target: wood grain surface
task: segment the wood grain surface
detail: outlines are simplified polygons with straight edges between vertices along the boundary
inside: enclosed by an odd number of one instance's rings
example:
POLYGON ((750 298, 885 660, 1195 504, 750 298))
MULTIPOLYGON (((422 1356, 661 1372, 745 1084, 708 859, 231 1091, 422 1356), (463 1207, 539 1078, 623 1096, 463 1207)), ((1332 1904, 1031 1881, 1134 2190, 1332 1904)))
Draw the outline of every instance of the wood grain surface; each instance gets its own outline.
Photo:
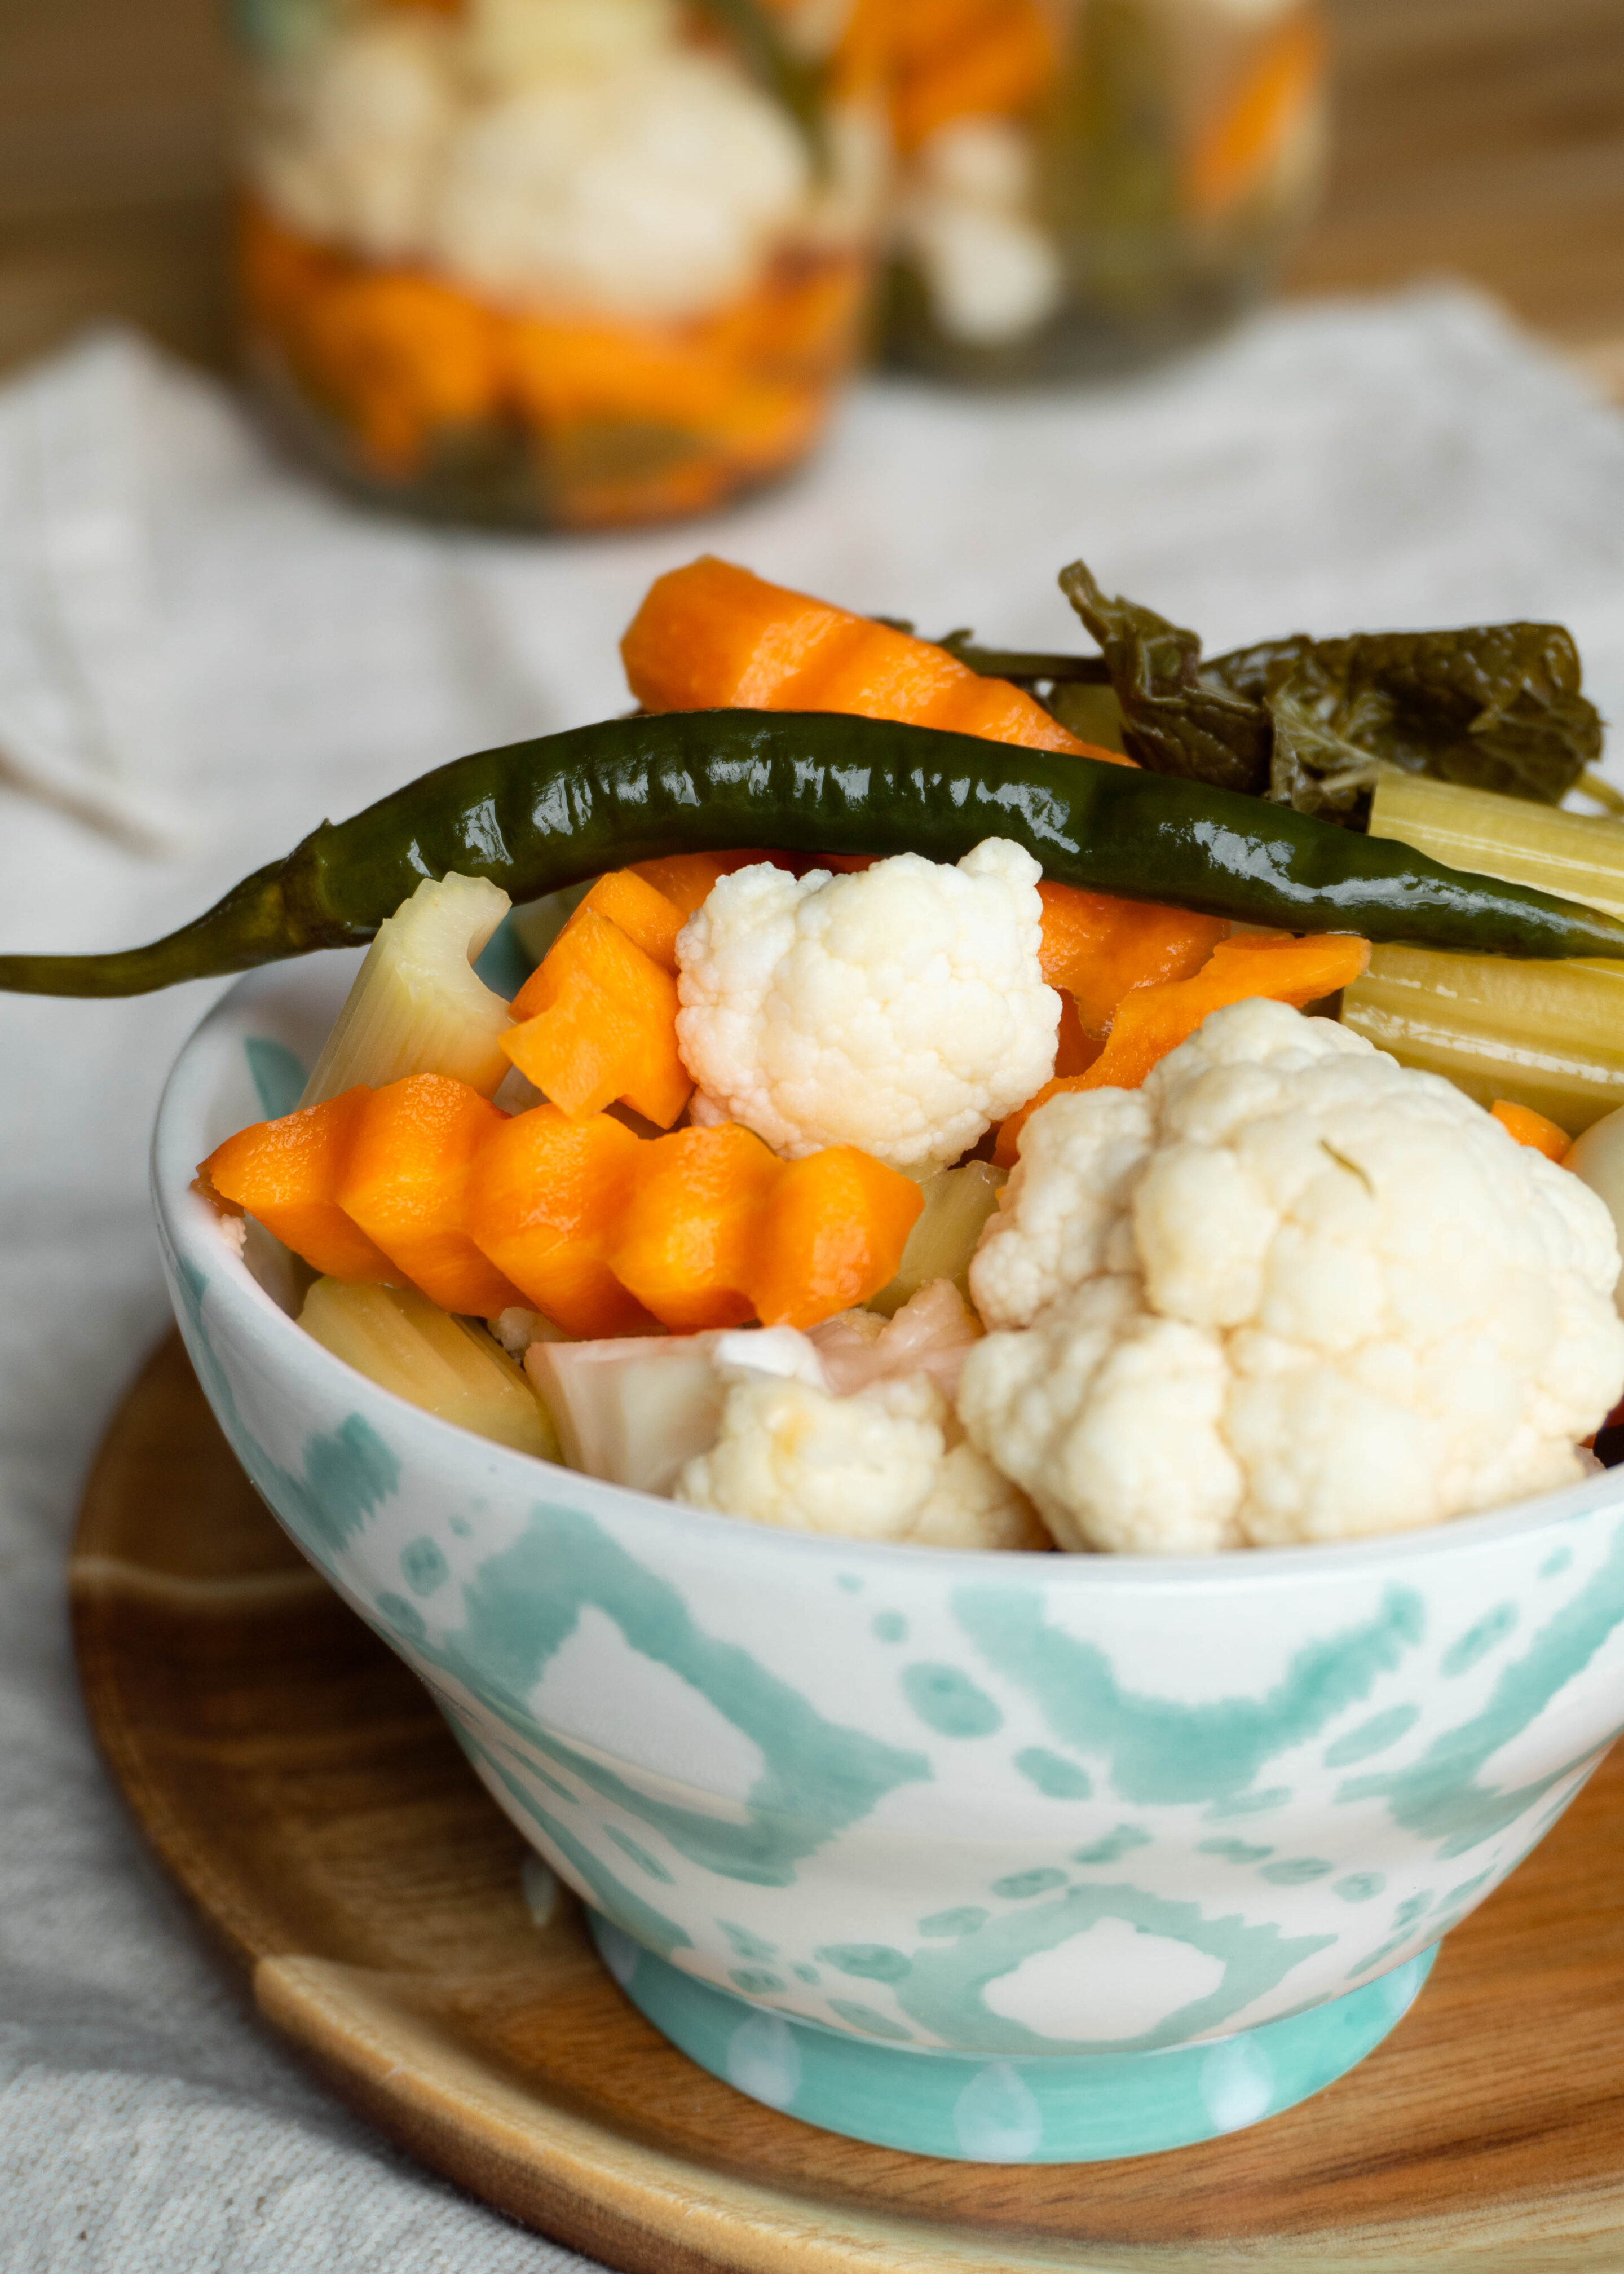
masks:
MULTIPOLYGON (((1335 43, 1336 143, 1328 197, 1290 272, 1292 290, 1383 290, 1440 271, 1463 275, 1501 297, 1524 321, 1583 355, 1624 395, 1624 6, 1620 0, 1327 0, 1335 43)), ((98 315, 127 317, 186 354, 216 365, 229 358, 225 212, 230 132, 230 78, 221 0, 5 0, 0 6, 0 368, 52 346, 98 315)))
POLYGON ((103 1751, 145 1834, 250 1982, 259 2009, 352 2105, 425 2163, 519 2219, 636 2274, 898 2274, 932 2268, 1124 2274, 1317 2274, 1607 2271, 1624 2264, 1624 1758, 1608 1762, 1535 1857, 1447 1942, 1418 2005, 1367 2062, 1315 2100, 1233 2139, 1116 2165, 1012 2168, 946 2164, 863 2146, 812 2130, 736 2094, 671 2050, 620 1994, 591 1954, 572 1901, 538 1930, 520 1893, 523 1843, 477 1782, 424 1690, 285 1541, 223 1445, 177 1343, 150 1360, 109 1434, 87 1491, 71 1575, 81 1681, 103 1751))

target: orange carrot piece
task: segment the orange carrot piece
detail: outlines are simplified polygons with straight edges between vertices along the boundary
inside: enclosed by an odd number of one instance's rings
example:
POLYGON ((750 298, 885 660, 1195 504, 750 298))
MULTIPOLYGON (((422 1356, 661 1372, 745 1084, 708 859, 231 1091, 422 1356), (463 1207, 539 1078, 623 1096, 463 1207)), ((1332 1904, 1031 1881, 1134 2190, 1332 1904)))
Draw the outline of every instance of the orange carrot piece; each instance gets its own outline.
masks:
POLYGON ((508 1118, 469 1085, 449 1077, 425 1073, 405 1078, 369 1095, 363 1111, 338 1197, 346 1215, 429 1299, 454 1313, 487 1316, 524 1301, 520 1291, 482 1254, 464 1227, 465 1196, 470 1171, 482 1141, 508 1118))
POLYGON ((702 425, 723 416, 740 380, 726 361, 688 334, 678 329, 518 317, 504 327, 503 347, 509 384, 526 414, 544 426, 626 420, 680 427, 702 425))
POLYGON ((333 252, 289 229, 253 199, 243 200, 237 217, 237 271, 244 304, 250 320, 276 333, 296 320, 302 306, 341 265, 333 252))
POLYGON ((741 369, 768 380, 826 383, 841 373, 849 358, 867 297, 867 279, 862 261, 846 252, 808 260, 803 256, 792 264, 777 264, 751 292, 703 323, 696 333, 707 347, 741 369))
POLYGON ((1536 1149, 1560 1165, 1574 1141, 1558 1125, 1533 1109, 1511 1101, 1496 1100, 1491 1109, 1492 1115, 1518 1143, 1536 1149))
POLYGON ((764 849, 728 852, 683 854, 663 856, 634 865, 632 872, 652 885, 677 907, 684 920, 702 905, 720 877, 745 867, 765 862, 782 867, 792 866, 791 856, 764 849))
POLYGON ((749 1291, 763 1204, 782 1173, 782 1165, 758 1137, 737 1125, 686 1130, 641 1145, 635 1180, 608 1258, 618 1279, 673 1333, 740 1325, 755 1314, 756 1303, 749 1291))
POLYGON ((1030 697, 1005 681, 982 678, 933 644, 767 582, 711 555, 655 580, 621 643, 631 691, 649 712, 718 707, 822 711, 913 721, 1027 748, 1084 754, 1125 764, 1132 762, 1080 742, 1030 697))
POLYGON ((572 915, 565 930, 590 912, 615 923, 643 953, 672 974, 677 971, 675 943, 687 915, 650 880, 629 868, 600 876, 572 915))
POLYGON ((630 1129, 606 1113, 576 1121, 545 1103, 488 1131, 474 1159, 465 1196, 465 1226, 483 1254, 533 1305, 574 1337, 590 1339, 657 1331, 658 1323, 614 1277, 605 1258, 635 1175, 642 1144, 630 1129))
POLYGON ((761 478, 794 463, 811 451, 826 425, 833 404, 825 387, 814 383, 783 384, 764 382, 740 392, 726 416, 710 430, 711 440, 735 477, 761 478))
POLYGON ((764 1323, 807 1327, 867 1301, 896 1275, 908 1235, 923 1208, 923 1193, 916 1182, 853 1147, 841 1145, 783 1166, 763 1216, 748 1282, 757 1314, 764 1323))
POLYGON ((1185 194, 1190 209, 1199 218, 1211 219, 1236 206, 1262 185, 1316 97, 1322 82, 1326 61, 1324 31, 1311 11, 1299 10, 1263 39, 1238 88, 1192 144, 1186 170, 1185 194))
POLYGON ((1198 972, 1230 929, 1226 921, 1150 902, 1138 902, 1045 880, 1038 887, 1044 908, 1041 961, 1045 982, 1072 995, 1085 1031, 1097 1037, 1105 1034, 1122 999, 1132 988, 1190 976, 1198 972))
POLYGON ((224 1141, 200 1167, 199 1175, 212 1192, 252 1216, 320 1274, 351 1282, 382 1283, 402 1276, 387 1255, 351 1221, 339 1203, 339 1194, 371 1090, 361 1085, 320 1104, 252 1126, 224 1141))
POLYGON ((1069 992, 1062 990, 1055 1072, 1055 1079, 1064 1079, 1085 1073, 1095 1063, 1103 1047, 1102 1042, 1085 1030, 1075 999, 1069 992))
POLYGON ((353 418, 363 449, 382 472, 401 475, 417 469, 436 429, 478 422, 496 409, 500 384, 493 318, 477 302, 432 279, 399 271, 376 272, 362 269, 342 272, 320 282, 299 314, 295 350, 313 380, 353 418))
POLYGON ((1356 935, 1332 933, 1304 937, 1244 936, 1221 943, 1197 975, 1132 990, 1123 1000, 1101 1056, 1085 1073, 1051 1081, 1000 1126, 994 1156, 998 1165, 1013 1165, 1019 1133, 1030 1114, 1058 1092, 1106 1087, 1137 1088, 1159 1060, 1195 1033, 1210 1012, 1231 1003, 1262 996, 1302 1008, 1354 982, 1368 966, 1372 945, 1356 935))
POLYGON ((611 922, 595 912, 581 912, 561 934, 512 1003, 516 1024, 500 1039, 508 1057, 549 1099, 574 1118, 597 1113, 612 1102, 624 1102, 655 1125, 666 1129, 679 1118, 694 1087, 677 1052, 675 1030, 678 1000, 674 978, 611 922))
POLYGON ((1034 0, 976 0, 976 4, 924 5, 914 0, 898 11, 897 64, 891 105, 893 125, 899 148, 911 152, 944 124, 962 117, 1011 117, 1028 109, 1047 90, 1057 64, 1055 32, 1047 14, 1034 0))

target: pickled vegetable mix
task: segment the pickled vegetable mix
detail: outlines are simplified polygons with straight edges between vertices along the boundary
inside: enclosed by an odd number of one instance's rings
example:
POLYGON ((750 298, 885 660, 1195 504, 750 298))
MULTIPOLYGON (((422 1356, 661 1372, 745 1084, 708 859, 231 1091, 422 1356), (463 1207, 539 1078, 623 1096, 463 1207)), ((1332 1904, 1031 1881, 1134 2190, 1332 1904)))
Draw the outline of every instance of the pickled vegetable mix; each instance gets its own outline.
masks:
POLYGON ((198 1166, 195 1190, 252 1269, 273 1241, 303 1329, 339 1360, 438 1417, 515 1450, 751 1522, 942 1547, 1191 1553, 1346 1539, 1447 1519, 1574 1482, 1624 1380, 1617 1208, 1624 1222, 1624 821, 1558 809, 1601 746, 1571 639, 1556 625, 1275 639, 1207 660, 1197 635, 1103 591, 1081 562, 1061 576, 1099 653, 1031 653, 917 635, 704 557, 655 581, 621 648, 637 713, 457 760, 307 838, 189 925, 143 948, 79 955, 0 954, 0 987, 113 997, 339 945, 371 945, 295 1111, 229 1134, 198 1166), (509 997, 473 968, 502 925, 529 972, 509 997))
POLYGON ((744 0, 259 0, 238 12, 252 48, 239 259, 247 354, 260 395, 289 438, 347 484, 428 514, 489 522, 590 527, 693 512, 790 465, 809 448, 853 354, 868 275, 885 144, 875 0, 831 14, 744 0))
POLYGON ((1012 380, 1113 367, 1172 349, 1223 320, 1258 293, 1315 196, 1324 138, 1324 34, 1318 8, 1300 0, 911 0, 897 11, 892 110, 900 167, 891 312, 891 346, 901 361, 968 380, 1012 380))

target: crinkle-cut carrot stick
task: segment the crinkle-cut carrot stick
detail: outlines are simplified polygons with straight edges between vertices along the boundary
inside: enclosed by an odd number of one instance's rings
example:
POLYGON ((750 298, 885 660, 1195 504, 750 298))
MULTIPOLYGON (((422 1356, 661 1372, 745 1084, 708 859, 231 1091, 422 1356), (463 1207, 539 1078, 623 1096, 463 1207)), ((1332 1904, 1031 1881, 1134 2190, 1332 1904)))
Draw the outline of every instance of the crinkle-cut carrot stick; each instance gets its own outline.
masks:
POLYGON ((463 1226, 469 1172, 483 1141, 508 1118, 468 1085, 448 1077, 427 1073, 405 1078, 369 1095, 362 1113, 338 1197, 343 1210, 403 1275, 441 1307, 456 1314, 487 1317, 524 1300, 519 1290, 482 1254, 463 1226))
POLYGON ((656 579, 620 644, 629 685, 640 702, 650 712, 719 707, 840 712, 950 729, 1026 748, 1081 753, 1126 764, 1126 759, 1079 742, 1034 701, 1007 681, 981 677, 935 644, 759 578, 711 555, 656 579))
POLYGON ((1571 1148, 1573 1140, 1558 1125, 1533 1109, 1509 1100, 1496 1100, 1491 1109, 1492 1115, 1518 1143, 1537 1149, 1559 1165, 1571 1148))
POLYGON ((1238 87, 1192 144, 1186 169, 1185 194, 1190 210, 1199 219, 1211 219, 1233 207, 1261 186, 1319 94, 1325 66, 1325 34, 1312 11, 1300 8, 1265 36, 1238 87))
POLYGON ((1225 921, 1158 904, 1135 901, 1044 880, 1038 886, 1043 907, 1041 959, 1044 981, 1074 997, 1084 1031, 1097 1037, 1104 1035, 1122 999, 1132 988, 1190 976, 1199 970, 1230 928, 1225 921))
POLYGON ((583 910, 563 932, 512 1003, 516 1023, 500 1040, 508 1056, 548 1099, 575 1118, 594 1114, 613 1102, 623 1102, 662 1129, 677 1120, 694 1087, 677 1052, 675 1030, 678 1000, 674 978, 605 915, 583 910))
POLYGON ((199 1174, 207 1189, 259 1220, 276 1238, 324 1276, 356 1282, 386 1282, 402 1276, 394 1262, 344 1212, 338 1200, 371 1089, 358 1086, 321 1104, 250 1126, 229 1139, 202 1164, 199 1174))
POLYGON ((1262 996, 1302 1008, 1350 984, 1362 974, 1370 960, 1371 944, 1357 935, 1331 933, 1304 937, 1244 936, 1221 943, 1196 975, 1134 990, 1123 998, 1100 1058, 1085 1073, 1049 1083, 999 1127, 994 1159, 1002 1166, 1014 1164, 1019 1132, 1033 1111, 1059 1092, 1105 1087, 1137 1088, 1160 1059, 1192 1035, 1211 1012, 1233 1002, 1262 996))
POLYGON ((764 1323, 807 1327, 869 1299, 895 1277, 909 1235, 924 1206, 923 1193, 916 1183, 855 1148, 842 1145, 783 1165, 762 1215, 747 1279, 756 1314, 764 1323))
POLYGON ((685 1332, 737 1326, 756 1314, 751 1284, 757 1261, 763 1205, 784 1171, 778 1160, 755 1133, 735 1125, 684 1130, 641 1145, 635 1181, 608 1258, 618 1278, 670 1331, 685 1332))
POLYGON ((605 1112, 578 1121, 546 1103, 489 1130, 475 1156, 465 1195, 465 1226, 479 1248, 533 1305, 574 1337, 590 1340, 656 1331, 657 1322, 614 1277, 605 1258, 616 1231, 644 1147, 630 1129, 605 1112))
POLYGON ((916 148, 938 129, 961 117, 1011 117, 1028 109, 1047 91, 1057 63, 1056 34, 1049 15, 1034 0, 911 0, 896 12, 891 114, 898 146, 906 152, 916 148))
POLYGON ((674 944, 688 913, 635 868, 610 872, 598 878, 564 926, 560 937, 590 913, 611 922, 656 963, 674 975, 678 968, 674 944))

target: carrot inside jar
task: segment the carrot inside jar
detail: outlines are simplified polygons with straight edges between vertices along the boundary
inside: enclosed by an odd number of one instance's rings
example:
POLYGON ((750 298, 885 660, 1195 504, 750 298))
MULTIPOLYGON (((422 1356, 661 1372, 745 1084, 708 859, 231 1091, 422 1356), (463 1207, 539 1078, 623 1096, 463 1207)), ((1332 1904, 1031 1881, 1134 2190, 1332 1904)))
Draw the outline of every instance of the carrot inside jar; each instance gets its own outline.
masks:
POLYGON ((254 56, 237 249, 245 347, 259 394, 281 430, 343 482, 433 516, 517 526, 610 527, 696 512, 788 469, 810 449, 856 351, 868 285, 885 131, 879 99, 878 0, 858 0, 815 56, 786 44, 772 5, 756 10, 749 56, 724 8, 677 9, 669 0, 463 0, 432 5, 376 4, 326 15, 317 36, 254 56))

